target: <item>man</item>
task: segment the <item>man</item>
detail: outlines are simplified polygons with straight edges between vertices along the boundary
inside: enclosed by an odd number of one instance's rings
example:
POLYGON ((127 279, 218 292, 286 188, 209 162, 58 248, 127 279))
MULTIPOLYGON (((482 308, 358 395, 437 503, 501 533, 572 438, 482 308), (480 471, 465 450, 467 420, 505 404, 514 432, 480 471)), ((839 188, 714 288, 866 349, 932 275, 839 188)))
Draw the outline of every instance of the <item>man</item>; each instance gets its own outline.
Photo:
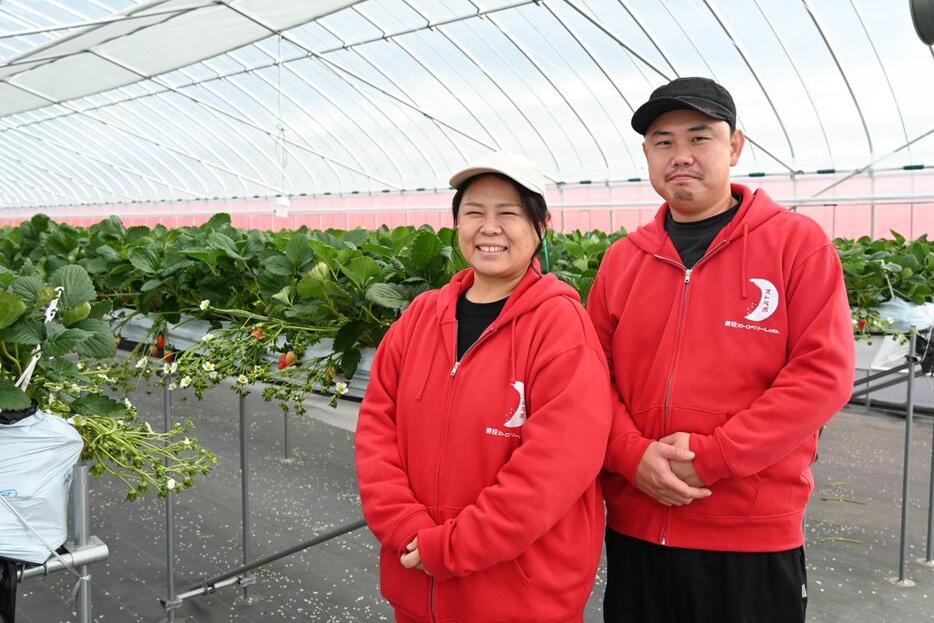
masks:
POLYGON ((805 506, 814 485, 811 473, 820 428, 848 401, 854 376, 854 341, 841 266, 835 248, 817 224, 774 203, 765 192, 730 183, 730 168, 739 160, 744 144, 731 95, 720 85, 705 78, 679 78, 657 89, 632 118, 632 127, 641 134, 652 185, 665 200, 654 220, 615 244, 605 255, 587 305, 609 361, 615 389, 613 428, 606 458, 607 542, 608 574, 603 617, 608 622, 803 623, 807 597, 802 528, 805 506))

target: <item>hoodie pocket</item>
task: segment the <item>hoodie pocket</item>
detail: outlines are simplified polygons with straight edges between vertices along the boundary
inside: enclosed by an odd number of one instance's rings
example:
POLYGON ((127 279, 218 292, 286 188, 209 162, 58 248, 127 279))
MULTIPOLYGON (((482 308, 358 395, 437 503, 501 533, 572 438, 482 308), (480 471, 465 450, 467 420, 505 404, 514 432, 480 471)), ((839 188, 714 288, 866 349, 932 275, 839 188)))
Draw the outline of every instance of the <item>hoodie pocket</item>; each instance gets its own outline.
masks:
POLYGON ((659 405, 648 408, 632 412, 630 416, 636 428, 641 432, 644 437, 651 439, 658 439, 663 436, 664 424, 664 407, 659 405))
POLYGON ((475 621, 484 621, 490 623, 510 623, 518 618, 530 584, 530 581, 516 559, 500 563, 482 571, 451 579, 438 584, 436 605, 439 620, 443 623, 467 623, 475 621))
POLYGON ((414 618, 425 618, 429 617, 431 584, 431 579, 424 571, 417 569, 405 569, 400 562, 400 554, 383 546, 380 551, 380 589, 383 596, 393 607, 414 618))
POLYGON ((708 410, 690 407, 671 405, 668 424, 665 431, 665 435, 677 432, 683 432, 707 435, 713 433, 715 429, 723 425, 728 420, 725 412, 708 410))

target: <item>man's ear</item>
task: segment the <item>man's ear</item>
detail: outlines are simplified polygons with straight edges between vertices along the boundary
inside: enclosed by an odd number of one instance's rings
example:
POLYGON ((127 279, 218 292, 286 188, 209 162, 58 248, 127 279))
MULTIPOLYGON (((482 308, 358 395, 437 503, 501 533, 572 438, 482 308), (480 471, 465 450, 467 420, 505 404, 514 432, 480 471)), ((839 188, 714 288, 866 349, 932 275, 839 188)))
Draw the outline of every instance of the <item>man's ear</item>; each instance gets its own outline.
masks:
POLYGON ((732 134, 730 138, 730 166, 735 166, 739 159, 745 144, 745 136, 741 129, 736 129, 732 134))

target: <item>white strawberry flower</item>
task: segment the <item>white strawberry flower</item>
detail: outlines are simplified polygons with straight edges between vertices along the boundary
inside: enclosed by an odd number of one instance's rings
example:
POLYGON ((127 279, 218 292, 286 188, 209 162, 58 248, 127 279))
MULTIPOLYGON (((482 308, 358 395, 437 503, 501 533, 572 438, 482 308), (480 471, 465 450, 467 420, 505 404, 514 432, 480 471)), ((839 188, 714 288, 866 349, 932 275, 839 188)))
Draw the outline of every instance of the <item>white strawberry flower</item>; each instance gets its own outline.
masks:
POLYGON ((201 338, 203 342, 204 341, 209 341, 213 339, 214 338, 213 334, 209 333, 207 334, 206 334, 201 338))
POLYGON ((140 369, 146 367, 148 364, 148 360, 144 358, 143 359, 139 359, 135 365, 135 368, 140 369))
POLYGON ((78 362, 77 361, 76 366, 79 370, 83 370, 85 366, 84 365, 82 362, 78 362))
POLYGON ((212 379, 212 380, 217 378, 218 377, 218 373, 217 372, 212 370, 208 374, 209 378, 212 379))
POLYGON ((184 447, 189 448, 191 447, 191 440, 187 437, 185 437, 182 443, 184 447))
POLYGON ((169 490, 173 490, 176 488, 177 482, 171 477, 167 479, 166 484, 166 488, 169 490))
POLYGON ((174 391, 179 388, 175 382, 173 382, 169 384, 168 389, 170 391, 174 391))
POLYGON ((149 422, 144 422, 145 426, 146 429, 148 433, 152 433, 154 432, 149 422))
POLYGON ((202 311, 207 310, 210 305, 210 300, 206 299, 200 302, 199 307, 202 311))
POLYGON ((240 374, 238 378, 238 383, 242 384, 246 384, 250 381, 249 380, 247 376, 243 374, 240 374))
POLYGON ((170 364, 164 362, 162 370, 162 374, 167 376, 168 375, 172 372, 170 364))
POLYGON ((348 387, 347 383, 343 382, 337 382, 334 386, 334 392, 339 395, 345 395, 348 391, 348 387))
POLYGON ((182 388, 188 387, 191 383, 192 380, 191 377, 186 375, 180 380, 179 385, 182 388))
POLYGON ((176 373, 178 368, 178 364, 177 362, 173 362, 170 367, 170 371, 172 374, 176 373))
POLYGON ((74 427, 79 427, 83 425, 83 420, 82 416, 78 415, 74 415, 66 421, 74 427))
POLYGON ((207 361, 202 364, 202 366, 203 370, 209 372, 213 371, 215 370, 215 366, 212 362, 208 361, 207 361))
POLYGON ((132 409, 133 407, 132 403, 130 402, 128 398, 124 398, 124 400, 123 402, 126 408, 128 409, 132 409))

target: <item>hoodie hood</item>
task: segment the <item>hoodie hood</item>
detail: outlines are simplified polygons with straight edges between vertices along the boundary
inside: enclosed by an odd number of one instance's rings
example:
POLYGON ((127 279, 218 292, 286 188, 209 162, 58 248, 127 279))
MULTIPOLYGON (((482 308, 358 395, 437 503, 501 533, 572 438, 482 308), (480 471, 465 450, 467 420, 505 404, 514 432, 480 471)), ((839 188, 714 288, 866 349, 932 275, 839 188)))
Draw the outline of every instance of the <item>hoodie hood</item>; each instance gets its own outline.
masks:
MULTIPOLYGON (((761 188, 753 192, 748 186, 732 183, 731 194, 742 196, 742 202, 736 215, 719 233, 710 244, 709 249, 713 249, 724 243, 730 244, 737 241, 741 243, 741 256, 739 278, 741 298, 748 299, 747 274, 747 242, 749 233, 778 215, 787 212, 785 208, 776 203, 761 188)), ((665 221, 670 208, 666 201, 657 212, 653 221, 638 229, 627 237, 636 246, 647 253, 674 261, 680 262, 680 256, 665 229, 665 221)))
MULTIPOLYGON (((711 243, 711 248, 724 240, 732 241, 746 235, 777 215, 786 212, 785 208, 776 203, 761 188, 754 191, 744 185, 732 183, 731 194, 742 196, 742 202, 738 212, 711 243)), ((646 253, 673 257, 677 259, 678 255, 665 230, 665 220, 670 208, 666 201, 658 210, 653 221, 639 228, 628 236, 629 240, 646 253)))
MULTIPOLYGON (((518 380, 516 349, 516 324, 523 315, 533 311, 546 301, 558 297, 567 297, 580 305, 580 296, 574 288, 558 279, 554 274, 543 274, 538 260, 534 258, 525 275, 510 295, 501 313, 482 334, 480 340, 506 326, 510 331, 510 359, 514 380, 518 380)), ((440 330, 434 332, 438 339, 442 340, 449 361, 457 362, 457 326, 456 311, 458 298, 474 283, 475 273, 472 268, 467 268, 455 274, 451 281, 440 289, 436 298, 437 316, 440 320, 440 330)), ((431 350, 431 363, 426 372, 417 395, 418 400, 423 396, 431 368, 435 362, 435 355, 439 349, 434 346, 431 350)))

